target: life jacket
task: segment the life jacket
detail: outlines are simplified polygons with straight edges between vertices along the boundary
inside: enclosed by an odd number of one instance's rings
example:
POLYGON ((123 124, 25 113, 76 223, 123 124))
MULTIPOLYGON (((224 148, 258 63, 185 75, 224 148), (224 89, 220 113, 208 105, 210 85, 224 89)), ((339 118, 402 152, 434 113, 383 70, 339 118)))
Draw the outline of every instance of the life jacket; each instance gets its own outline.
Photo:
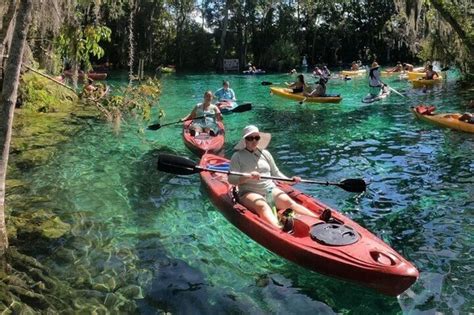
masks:
POLYGON ((419 105, 415 107, 416 112, 422 115, 432 115, 436 108, 435 106, 419 105))

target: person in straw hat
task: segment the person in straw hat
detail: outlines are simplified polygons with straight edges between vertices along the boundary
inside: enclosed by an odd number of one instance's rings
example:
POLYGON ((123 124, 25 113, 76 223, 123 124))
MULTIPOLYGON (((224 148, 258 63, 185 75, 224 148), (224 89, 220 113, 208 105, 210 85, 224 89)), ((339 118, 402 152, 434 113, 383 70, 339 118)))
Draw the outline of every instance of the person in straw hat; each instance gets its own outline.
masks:
MULTIPOLYGON (((314 213, 296 202, 280 189, 276 185, 272 180, 266 179, 261 179, 261 176, 274 176, 288 178, 278 169, 272 156, 266 149, 272 136, 268 133, 259 132, 259 128, 253 125, 248 125, 243 129, 241 138, 237 145, 233 148, 237 150, 232 156, 230 166, 231 171, 247 173, 247 176, 229 175, 229 182, 234 185, 238 186, 239 191, 238 194, 239 203, 258 214, 263 220, 277 228, 281 227, 277 217, 273 211, 271 206, 275 205, 277 209, 291 209, 297 213, 317 217, 314 213)), ((295 176, 291 178, 296 183, 302 180, 300 177, 295 176)))
POLYGON ((369 80, 370 94, 374 97, 378 96, 385 92, 385 88, 384 90, 385 85, 381 80, 381 74, 378 63, 374 61, 371 66, 369 73, 369 80))

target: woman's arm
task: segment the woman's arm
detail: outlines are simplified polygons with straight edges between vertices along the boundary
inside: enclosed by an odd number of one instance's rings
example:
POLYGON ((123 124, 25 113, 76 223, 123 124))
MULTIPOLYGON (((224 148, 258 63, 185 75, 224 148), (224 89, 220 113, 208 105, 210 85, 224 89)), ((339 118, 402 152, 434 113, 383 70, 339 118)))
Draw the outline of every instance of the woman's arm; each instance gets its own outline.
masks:
POLYGON ((216 121, 222 121, 222 115, 220 110, 218 106, 214 105, 211 106, 213 106, 213 110, 215 114, 215 117, 216 121))

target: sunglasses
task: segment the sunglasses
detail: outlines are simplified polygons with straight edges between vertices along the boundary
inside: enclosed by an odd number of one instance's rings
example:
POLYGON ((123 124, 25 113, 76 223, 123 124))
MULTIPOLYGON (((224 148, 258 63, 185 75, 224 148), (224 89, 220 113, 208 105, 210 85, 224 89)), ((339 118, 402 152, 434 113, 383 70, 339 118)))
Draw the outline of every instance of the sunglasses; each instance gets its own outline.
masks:
POLYGON ((259 135, 257 136, 249 136, 245 137, 245 140, 249 141, 253 141, 254 140, 259 141, 261 138, 259 135))

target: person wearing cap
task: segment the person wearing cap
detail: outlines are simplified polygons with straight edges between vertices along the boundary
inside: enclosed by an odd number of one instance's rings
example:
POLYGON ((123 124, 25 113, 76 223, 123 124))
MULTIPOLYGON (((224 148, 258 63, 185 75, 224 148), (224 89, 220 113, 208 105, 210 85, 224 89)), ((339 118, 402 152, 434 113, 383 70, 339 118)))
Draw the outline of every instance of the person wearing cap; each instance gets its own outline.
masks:
POLYGON ((370 94, 373 96, 378 96, 384 92, 384 88, 385 84, 380 79, 381 75, 378 63, 374 61, 371 66, 369 73, 369 80, 370 94))
MULTIPOLYGON (((246 173, 246 176, 228 175, 229 183, 238 187, 238 202, 252 211, 256 213, 266 222, 277 228, 281 227, 277 218, 272 209, 273 204, 278 209, 291 209, 297 213, 317 217, 314 213, 290 198, 287 194, 277 187, 273 180, 267 179, 261 179, 261 176, 274 176, 288 178, 278 169, 272 156, 266 148, 271 140, 271 134, 260 132, 257 126, 249 125, 243 129, 241 139, 235 147, 236 151, 231 158, 230 171, 246 173)), ((300 177, 295 176, 291 178, 296 183, 302 180, 300 177)))
POLYGON ((218 134, 218 128, 217 121, 222 120, 222 116, 220 110, 216 105, 212 104, 213 96, 212 91, 206 91, 204 95, 204 101, 196 105, 190 114, 180 120, 183 121, 196 118, 196 117, 205 116, 207 117, 193 120, 193 123, 189 126, 191 135, 196 136, 201 132, 205 132, 211 134, 209 135, 214 136, 218 134))

